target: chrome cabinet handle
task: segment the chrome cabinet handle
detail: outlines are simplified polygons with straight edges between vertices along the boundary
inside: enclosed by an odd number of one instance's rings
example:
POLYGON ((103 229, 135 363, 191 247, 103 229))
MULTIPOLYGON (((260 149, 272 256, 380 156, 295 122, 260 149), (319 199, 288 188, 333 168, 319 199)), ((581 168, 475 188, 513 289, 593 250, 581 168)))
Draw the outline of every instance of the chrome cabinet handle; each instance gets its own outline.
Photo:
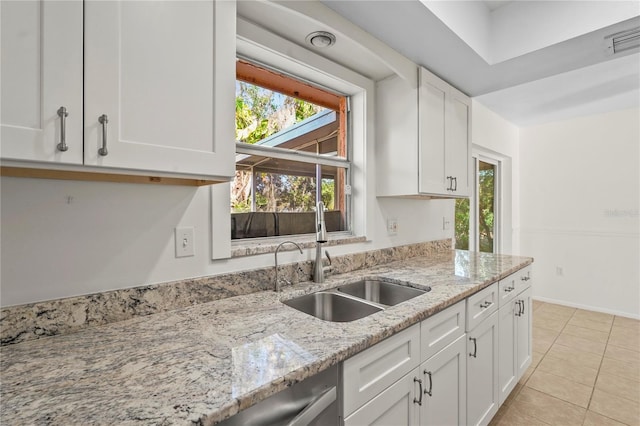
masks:
POLYGON ((453 177, 451 176, 447 176, 446 179, 449 180, 449 184, 447 188, 445 189, 448 191, 452 191, 453 189, 453 177))
POLYGON ((98 121, 102 124, 102 147, 98 149, 98 154, 102 156, 106 156, 108 154, 107 143, 107 129, 108 117, 105 113, 99 117, 98 121))
POLYGON ((415 377, 414 378, 414 384, 415 382, 419 383, 419 393, 420 397, 421 398, 417 399, 414 397, 413 403, 418 403, 418 405, 422 406, 423 392, 422 380, 415 377))
POLYGON ((523 300, 521 300, 521 316, 524 315, 525 311, 525 301, 523 300))
POLYGON ((451 190, 456 191, 457 191, 457 177, 453 177, 452 180, 454 183, 455 181, 455 185, 453 189, 451 190))
POLYGON ((429 379, 429 390, 425 390, 424 393, 425 394, 429 395, 431 398, 432 394, 432 389, 433 385, 432 378, 432 372, 425 370, 424 371, 424 375, 425 373, 428 377, 429 379))
POLYGON ((507 287, 503 290, 506 292, 510 292, 514 290, 514 287, 507 287))
POLYGON ((61 122, 60 134, 61 133, 60 139, 60 143, 57 145, 57 149, 62 152, 68 151, 68 146, 66 143, 66 118, 69 114, 66 107, 62 106, 57 110, 57 114, 60 118, 61 122))
POLYGON ((469 340, 474 342, 474 349, 473 353, 469 353, 469 356, 476 358, 477 358, 477 345, 476 338, 469 337, 469 340))
POLYGON ((515 303, 517 306, 518 307, 515 313, 515 316, 518 316, 519 318, 521 309, 520 306, 520 301, 518 300, 516 300, 515 303))
POLYGON ((487 301, 485 302, 484 302, 479 305, 481 307, 479 308, 485 309, 489 307, 494 303, 492 302, 487 301))

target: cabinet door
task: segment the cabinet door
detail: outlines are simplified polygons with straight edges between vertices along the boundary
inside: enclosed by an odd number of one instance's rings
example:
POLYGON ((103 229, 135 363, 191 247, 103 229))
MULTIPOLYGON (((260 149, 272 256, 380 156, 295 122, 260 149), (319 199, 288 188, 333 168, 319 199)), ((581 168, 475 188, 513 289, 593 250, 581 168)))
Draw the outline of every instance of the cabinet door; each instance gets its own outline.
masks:
POLYGON ((420 72, 419 104, 419 192, 424 193, 431 193, 440 194, 447 193, 445 183, 445 119, 447 96, 449 85, 421 67, 420 72))
POLYGON ((85 4, 85 144, 84 162, 88 165, 225 177, 233 176, 235 168, 234 156, 235 18, 235 1, 92 1, 85 4), (101 155, 99 151, 106 139, 107 155, 101 155), (99 117, 107 115, 108 122, 101 123, 99 117))
POLYGON ((401 426, 418 425, 420 411, 419 413, 420 406, 417 401, 420 401, 419 373, 419 369, 415 369, 403 377, 359 409, 345 419, 344 426, 363 426, 368 425, 391 426, 401 426))
POLYGON ((484 320, 468 334, 467 345, 467 425, 487 425, 497 411, 499 404, 498 363, 498 315, 495 311, 491 316, 484 320))
POLYGON ((516 333, 517 339, 517 376, 519 380, 531 364, 532 360, 532 290, 529 286, 529 288, 516 297, 521 303, 521 308, 520 313, 516 318, 516 323, 517 329, 516 333))
POLYGON ((516 322, 519 304, 518 306, 513 299, 499 308, 499 381, 500 394, 499 401, 500 405, 504 402, 514 388, 518 380, 517 373, 516 335, 517 329, 516 322))
POLYGON ((420 369, 423 374, 424 386, 424 400, 421 412, 420 424, 429 426, 454 425, 466 425, 466 337, 464 335, 422 364, 420 369))
POLYGON ((0 158, 7 159, 78 164, 82 164, 82 75, 83 1, 1 1, 0 5, 1 77, 0 158), (65 140, 68 150, 58 146, 62 141, 62 123, 57 111, 62 107, 66 108, 65 127, 65 140))
POLYGON ((471 162, 471 140, 470 136, 471 128, 471 102, 469 98, 454 88, 450 88, 450 93, 446 118, 445 172, 447 176, 452 176, 454 179, 452 195, 457 196, 469 196, 471 187, 469 170, 471 162))

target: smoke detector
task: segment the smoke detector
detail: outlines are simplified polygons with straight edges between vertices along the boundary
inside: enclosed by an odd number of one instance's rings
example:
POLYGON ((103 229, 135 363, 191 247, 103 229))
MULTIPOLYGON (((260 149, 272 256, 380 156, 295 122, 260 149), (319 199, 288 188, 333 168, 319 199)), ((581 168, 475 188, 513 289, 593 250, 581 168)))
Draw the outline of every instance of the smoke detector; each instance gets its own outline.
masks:
POLYGON ((332 46, 336 41, 336 37, 331 33, 324 31, 317 31, 309 34, 306 38, 306 42, 314 47, 319 48, 326 48, 332 46))

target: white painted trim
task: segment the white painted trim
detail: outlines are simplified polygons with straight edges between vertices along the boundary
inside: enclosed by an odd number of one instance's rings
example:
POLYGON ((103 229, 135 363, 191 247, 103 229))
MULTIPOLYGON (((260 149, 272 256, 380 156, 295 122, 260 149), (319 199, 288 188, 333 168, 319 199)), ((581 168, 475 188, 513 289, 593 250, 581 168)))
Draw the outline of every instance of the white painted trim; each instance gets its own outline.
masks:
MULTIPOLYGON (((597 312, 609 314, 622 317, 636 319, 640 320, 640 314, 634 314, 608 309, 604 309, 599 307, 579 304, 565 301, 542 297, 535 296, 533 300, 565 306, 575 308, 597 312)), ((534 315, 535 317, 535 310, 534 315)))
POLYGON ((519 232, 522 234, 540 234, 563 235, 573 236, 594 237, 617 238, 630 238, 635 239, 640 238, 640 232, 620 231, 615 231, 587 229, 566 229, 544 228, 519 228, 519 232))

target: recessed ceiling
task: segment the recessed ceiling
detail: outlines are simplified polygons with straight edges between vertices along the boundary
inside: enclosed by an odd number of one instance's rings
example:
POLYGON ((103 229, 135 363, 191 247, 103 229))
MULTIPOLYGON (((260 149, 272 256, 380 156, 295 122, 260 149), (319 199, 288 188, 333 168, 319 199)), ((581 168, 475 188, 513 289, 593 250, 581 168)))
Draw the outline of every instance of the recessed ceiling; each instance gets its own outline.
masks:
POLYGON ((640 102, 637 87, 629 83, 633 78, 640 79, 637 69, 632 66, 637 59, 622 61, 629 71, 626 85, 617 80, 606 66, 590 68, 595 65, 631 55, 636 59, 638 50, 625 52, 615 57, 608 55, 604 46, 604 37, 640 25, 640 1, 515 1, 500 5, 469 1, 446 2, 427 0, 392 1, 388 0, 359 1, 343 0, 321 0, 324 4, 418 64, 424 66, 464 92, 473 97, 499 92, 493 99, 492 108, 505 112, 515 105, 520 105, 521 87, 510 92, 509 88, 539 81, 535 88, 542 93, 551 93, 557 89, 551 77, 571 72, 571 78, 562 83, 577 94, 581 89, 590 91, 588 96, 569 96, 562 103, 532 101, 527 113, 523 110, 520 123, 534 124, 534 119, 554 120, 554 111, 564 117, 571 108, 578 114, 589 109, 583 105, 600 101, 610 109, 629 107, 629 99, 636 99, 635 106, 640 102), (617 90, 629 89, 618 104, 605 90, 589 90, 582 85, 587 78, 593 87, 613 87, 617 90), (514 34, 510 37, 497 37, 502 44, 499 49, 495 34, 514 34), (465 7, 475 13, 464 13, 465 7), (533 119, 525 118, 526 113, 533 119))

